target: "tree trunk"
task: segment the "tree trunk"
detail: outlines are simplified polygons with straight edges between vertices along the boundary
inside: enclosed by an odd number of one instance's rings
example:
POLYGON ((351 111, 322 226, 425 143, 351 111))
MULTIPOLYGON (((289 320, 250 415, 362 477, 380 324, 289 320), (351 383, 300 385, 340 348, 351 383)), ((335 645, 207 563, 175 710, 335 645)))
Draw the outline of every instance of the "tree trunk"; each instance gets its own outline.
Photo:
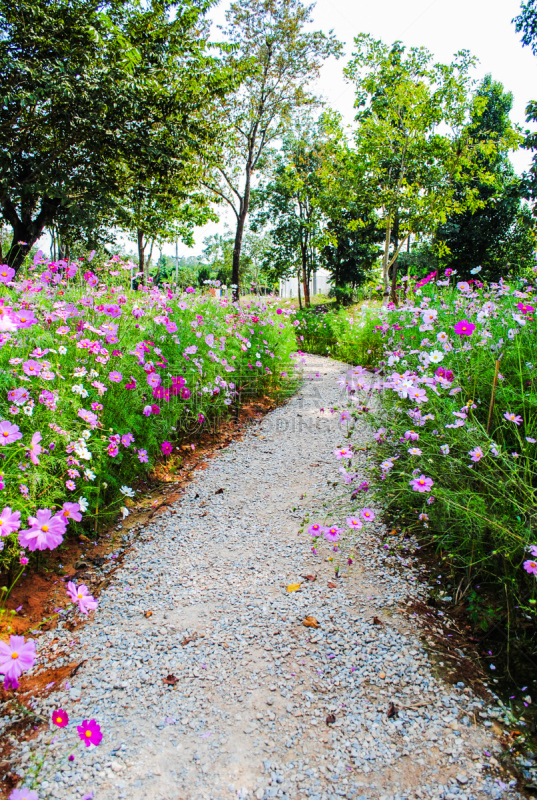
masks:
POLYGON ((37 217, 31 220, 31 214, 23 215, 24 221, 20 219, 17 209, 8 196, 4 195, 0 201, 3 218, 12 226, 13 234, 12 242, 6 257, 6 263, 14 269, 17 273, 34 244, 42 234, 45 228, 53 223, 60 201, 55 199, 43 198, 41 202, 41 207, 37 217))
POLYGON ((145 246, 143 240, 144 235, 142 230, 138 228, 137 233, 138 250, 139 262, 139 272, 143 273, 142 280, 144 284, 146 283, 145 260, 145 246))
POLYGON ((392 223, 391 214, 389 214, 386 223, 386 231, 385 244, 382 267, 383 291, 384 296, 387 296, 389 291, 388 273, 389 267, 389 254, 391 238, 391 233, 392 223))
POLYGON ((397 253, 399 245, 399 213, 397 209, 394 219, 393 231, 395 252, 396 254, 395 259, 392 265, 391 290, 390 295, 390 300, 397 306, 397 295, 396 290, 398 265, 398 258, 397 253))
POLYGON ((297 278, 298 276, 298 282, 297 280, 298 286, 298 291, 299 307, 301 311, 302 309, 302 303, 300 285, 300 274, 301 270, 300 269, 297 278))
POLYGON ((301 246, 301 256, 302 266, 301 270, 302 274, 302 280, 304 295, 305 306, 308 307, 310 306, 310 297, 308 276, 307 261, 307 245, 302 243, 301 246))
POLYGON ((250 153, 248 162, 246 168, 246 177, 243 197, 241 203, 237 220, 237 225, 233 252, 232 271, 233 297, 233 301, 238 301, 240 296, 240 260, 245 222, 248 214, 251 188, 251 169, 250 164, 253 154, 250 153))

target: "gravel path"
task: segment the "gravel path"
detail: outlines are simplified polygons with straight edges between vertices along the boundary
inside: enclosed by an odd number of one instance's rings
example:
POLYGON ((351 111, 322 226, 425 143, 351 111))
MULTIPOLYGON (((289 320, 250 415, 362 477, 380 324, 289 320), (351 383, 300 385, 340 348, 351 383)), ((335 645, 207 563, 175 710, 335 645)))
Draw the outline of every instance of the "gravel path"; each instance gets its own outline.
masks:
MULTIPOLYGON (((378 542, 381 524, 360 536, 356 563, 330 588, 334 573, 328 544, 312 555, 306 532, 297 535, 306 514, 312 522, 328 512, 330 522, 345 523, 329 511, 338 491, 327 484, 339 478, 332 450, 343 443, 337 419, 328 409, 342 399, 336 381, 345 366, 327 359, 307 357, 305 369, 309 379, 287 405, 271 413, 199 471, 180 502, 145 528, 109 587, 101 594, 99 610, 75 636, 62 628, 40 637, 42 651, 52 641, 71 645, 70 660, 87 659, 68 689, 41 701, 37 708, 48 716, 52 707, 65 707, 74 723, 96 717, 106 735, 98 748, 76 752, 75 762, 56 769, 54 760, 66 752, 61 738, 48 755, 49 774, 39 790, 40 797, 76 800, 94 791, 96 800, 188 800, 240 798, 376 799, 521 797, 494 777, 489 766, 501 749, 490 726, 497 711, 488 709, 461 684, 455 688, 438 678, 415 627, 399 607, 425 589, 415 585, 411 562, 404 572, 390 570, 378 542), (301 624, 309 614, 321 622, 318 630, 301 624), (401 710, 390 719, 386 712, 392 700, 401 710), (287 593, 287 584, 302 583, 300 591, 287 593), (169 674, 178 677, 174 687, 163 682, 169 674), (300 576, 318 575, 314 582, 300 576)), ((31 752, 26 744, 15 767, 20 775, 31 752)), ((366 443, 372 437, 365 421, 360 435, 366 443)), ((39 735, 37 751, 44 750, 45 735, 39 735)))

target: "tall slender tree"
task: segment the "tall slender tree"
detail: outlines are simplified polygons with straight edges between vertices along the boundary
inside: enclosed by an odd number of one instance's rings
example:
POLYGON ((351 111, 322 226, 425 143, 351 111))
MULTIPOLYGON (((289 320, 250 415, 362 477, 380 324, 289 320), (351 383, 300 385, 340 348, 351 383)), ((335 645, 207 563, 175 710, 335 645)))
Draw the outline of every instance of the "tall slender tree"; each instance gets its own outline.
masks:
POLYGON ((215 196, 230 206, 236 219, 232 276, 235 300, 239 297, 240 274, 239 269, 244 230, 250 206, 252 183, 256 173, 266 161, 269 149, 284 133, 291 119, 302 110, 310 108, 318 102, 309 90, 310 84, 318 75, 324 60, 330 56, 340 57, 341 45, 331 33, 311 32, 306 29, 312 18, 312 6, 306 6, 299 0, 236 0, 226 13, 226 24, 223 31, 231 47, 228 63, 245 74, 241 87, 222 102, 222 114, 229 132, 222 149, 221 164, 207 184, 215 196))

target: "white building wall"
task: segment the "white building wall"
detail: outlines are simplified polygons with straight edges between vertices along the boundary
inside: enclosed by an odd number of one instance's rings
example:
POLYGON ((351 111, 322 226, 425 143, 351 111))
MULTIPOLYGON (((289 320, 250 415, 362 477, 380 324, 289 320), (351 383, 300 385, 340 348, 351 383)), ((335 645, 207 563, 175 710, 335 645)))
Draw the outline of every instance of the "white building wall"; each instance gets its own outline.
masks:
MULTIPOLYGON (((330 274, 326 269, 320 269, 312 275, 310 282, 310 295, 328 295, 331 287, 329 282, 330 274)), ((284 299, 298 298, 298 287, 299 283, 298 278, 295 276, 285 280, 280 280, 279 296, 284 299)), ((300 283, 300 293, 303 297, 303 290, 302 283, 300 283)))

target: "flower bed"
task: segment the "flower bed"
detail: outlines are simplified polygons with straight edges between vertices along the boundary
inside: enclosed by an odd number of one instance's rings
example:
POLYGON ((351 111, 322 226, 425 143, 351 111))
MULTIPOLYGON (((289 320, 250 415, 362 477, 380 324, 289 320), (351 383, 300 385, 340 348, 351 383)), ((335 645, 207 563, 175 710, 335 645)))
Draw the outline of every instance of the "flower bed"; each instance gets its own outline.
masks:
POLYGON ((0 267, 4 290, 0 306, 0 477, 3 510, 0 516, 0 568, 11 576, 42 551, 61 545, 69 525, 95 529, 123 505, 123 514, 128 513, 128 499, 136 496, 132 485, 137 476, 147 472, 158 456, 179 460, 177 442, 225 413, 245 394, 278 391, 290 369, 290 354, 296 345, 291 312, 259 302, 240 307, 226 299, 198 293, 192 288, 177 293, 171 286, 129 288, 134 265, 117 257, 100 264, 81 259, 76 263, 46 261, 40 254, 15 277, 10 267, 0 267))
POLYGON ((344 381, 350 400, 350 413, 353 418, 374 393, 379 395, 375 413, 377 420, 377 491, 390 515, 408 533, 420 533, 422 538, 432 537, 451 572, 451 593, 454 603, 465 599, 471 613, 484 626, 508 613, 510 623, 527 628, 527 620, 535 620, 537 564, 537 495, 537 341, 535 315, 537 289, 526 278, 486 286, 477 280, 459 283, 449 269, 441 281, 433 274, 416 284, 404 305, 397 308, 391 304, 382 311, 377 331, 382 336, 382 352, 371 387, 357 369, 344 381))

